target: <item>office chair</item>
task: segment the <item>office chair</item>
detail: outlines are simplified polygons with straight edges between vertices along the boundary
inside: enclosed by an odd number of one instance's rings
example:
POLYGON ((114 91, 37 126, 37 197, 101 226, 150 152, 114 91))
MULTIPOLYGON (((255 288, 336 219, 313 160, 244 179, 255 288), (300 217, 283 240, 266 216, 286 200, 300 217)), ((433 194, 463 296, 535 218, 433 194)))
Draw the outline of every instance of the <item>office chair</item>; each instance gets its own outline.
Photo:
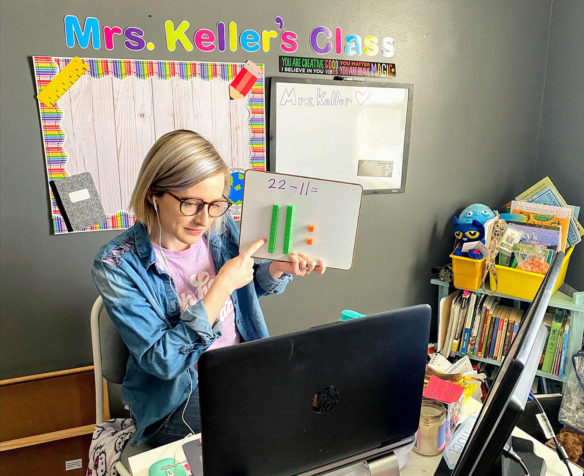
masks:
MULTIPOLYGON (((103 304, 102 298, 100 295, 94 303, 91 312, 91 334, 94 365, 96 400, 96 424, 104 423, 104 407, 105 403, 103 378, 110 383, 122 384, 125 374, 129 352, 103 304)), ((120 460, 114 465, 120 476, 132 476, 128 469, 128 457, 153 449, 153 446, 146 442, 134 447, 130 439, 122 452, 120 460)))

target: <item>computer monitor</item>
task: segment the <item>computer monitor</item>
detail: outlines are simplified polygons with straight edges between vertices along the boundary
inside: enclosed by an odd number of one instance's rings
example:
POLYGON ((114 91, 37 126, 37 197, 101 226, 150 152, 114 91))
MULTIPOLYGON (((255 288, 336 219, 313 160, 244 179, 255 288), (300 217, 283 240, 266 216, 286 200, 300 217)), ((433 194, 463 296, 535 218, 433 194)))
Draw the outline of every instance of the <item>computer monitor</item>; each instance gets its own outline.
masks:
POLYGON ((394 449, 410 444, 418 427, 425 371, 431 312, 429 305, 421 305, 342 322, 338 322, 301 331, 205 352, 198 362, 203 462, 204 475, 271 475, 312 474, 387 454, 394 449))
POLYGON ((526 313, 516 337, 507 354, 479 415, 462 453, 453 471, 451 476, 481 476, 502 474, 500 455, 525 407, 547 337, 547 331, 542 324, 564 256, 564 252, 557 252, 546 275, 526 313))

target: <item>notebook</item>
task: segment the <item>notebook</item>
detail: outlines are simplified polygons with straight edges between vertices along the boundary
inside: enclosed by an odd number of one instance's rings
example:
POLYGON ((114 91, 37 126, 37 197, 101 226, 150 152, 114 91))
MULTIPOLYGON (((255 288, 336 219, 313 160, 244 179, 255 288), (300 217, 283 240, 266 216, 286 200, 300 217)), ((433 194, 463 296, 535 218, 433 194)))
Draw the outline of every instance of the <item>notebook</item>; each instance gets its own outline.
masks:
POLYGON ((86 172, 59 179, 50 181, 50 186, 62 217, 69 232, 82 230, 91 226, 99 224, 105 221, 107 217, 91 174, 86 172))
POLYGON ((208 351, 201 356, 198 364, 204 474, 216 476, 237 474, 246 475, 313 474, 316 468, 334 468, 411 442, 418 427, 425 369, 431 310, 426 304, 323 326, 299 332, 208 351))

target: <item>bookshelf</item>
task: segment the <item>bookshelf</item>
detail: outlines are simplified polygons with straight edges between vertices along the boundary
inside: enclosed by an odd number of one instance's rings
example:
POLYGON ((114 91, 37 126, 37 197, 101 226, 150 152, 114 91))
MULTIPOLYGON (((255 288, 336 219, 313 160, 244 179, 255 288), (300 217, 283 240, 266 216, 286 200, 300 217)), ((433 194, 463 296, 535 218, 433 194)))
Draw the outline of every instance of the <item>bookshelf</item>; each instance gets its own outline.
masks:
MULTIPOLYGON (((567 356, 571 356, 575 353, 580 350, 584 333, 584 292, 577 292, 573 294, 572 298, 558 291, 550 299, 549 307, 570 310, 572 317, 570 324, 570 333, 568 337, 567 356)), ((450 284, 436 279, 431 279, 431 284, 438 286, 438 311, 440 308, 440 300, 448 295, 450 290, 450 284)), ((569 374, 572 370, 572 366, 566 363, 567 370, 562 378, 550 373, 543 372, 538 370, 537 375, 544 378, 562 382, 565 390, 565 385, 567 381, 569 374)), ((500 366, 501 362, 496 360, 481 358, 475 356, 469 355, 470 359, 476 361, 494 365, 500 366)), ((504 298, 519 302, 529 302, 526 300, 496 292, 495 295, 504 298)), ((483 289, 479 289, 475 291, 478 294, 483 294, 487 292, 483 289)), ((462 354, 458 353, 456 355, 462 356, 462 354)))
POLYGON ((0 380, 0 400, 2 404, 0 415, 0 474, 29 474, 56 475, 66 474, 73 476, 85 476, 88 465, 88 452, 95 427, 95 388, 93 366, 82 367, 0 380))

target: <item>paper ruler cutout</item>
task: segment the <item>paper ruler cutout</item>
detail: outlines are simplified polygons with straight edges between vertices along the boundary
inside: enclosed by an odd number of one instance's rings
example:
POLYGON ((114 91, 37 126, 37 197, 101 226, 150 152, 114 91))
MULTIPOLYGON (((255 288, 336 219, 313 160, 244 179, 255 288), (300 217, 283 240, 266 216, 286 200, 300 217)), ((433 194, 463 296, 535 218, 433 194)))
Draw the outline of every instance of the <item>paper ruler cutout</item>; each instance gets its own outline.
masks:
POLYGON ((79 57, 74 57, 53 79, 49 84, 47 84, 37 96, 38 99, 46 105, 53 108, 57 102, 74 84, 89 68, 79 57))

